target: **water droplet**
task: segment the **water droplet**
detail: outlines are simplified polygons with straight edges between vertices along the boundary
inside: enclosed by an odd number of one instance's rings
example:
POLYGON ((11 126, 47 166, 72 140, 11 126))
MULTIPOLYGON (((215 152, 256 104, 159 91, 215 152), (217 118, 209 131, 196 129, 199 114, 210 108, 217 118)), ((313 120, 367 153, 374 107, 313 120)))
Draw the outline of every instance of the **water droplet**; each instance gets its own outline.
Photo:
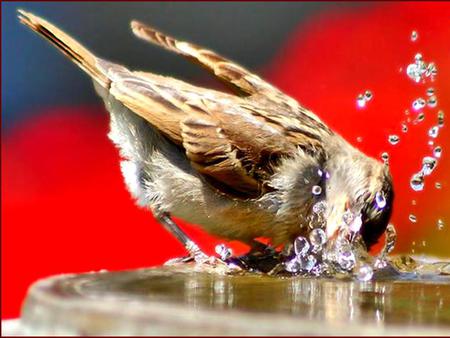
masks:
POLYGON ((389 161, 389 154, 387 152, 383 152, 381 155, 381 158, 385 164, 386 163, 389 161))
POLYGON ((317 264, 311 271, 312 274, 316 276, 320 276, 324 274, 325 271, 326 273, 326 264, 317 264))
POLYGON ((322 201, 315 203, 312 209, 315 214, 322 214, 326 211, 327 205, 325 201, 322 201))
POLYGON ((437 223, 438 229, 438 230, 442 230, 443 229, 445 224, 443 220, 442 219, 438 219, 437 223))
POLYGON ((426 94, 428 96, 433 96, 435 91, 434 92, 434 88, 431 87, 427 89, 426 94))
POLYGON ((438 112, 438 125, 439 127, 443 127, 444 123, 444 113, 442 110, 438 112))
POLYGON ((434 141, 433 140, 429 140, 428 143, 429 146, 433 146, 434 145, 434 141))
POLYGON ((366 99, 365 99, 364 95, 360 94, 357 97, 357 105, 360 109, 361 108, 365 107, 366 103, 366 99))
POLYGON ((288 272, 292 273, 296 273, 300 271, 300 265, 297 259, 298 258, 295 258, 285 263, 285 267, 288 272))
POLYGON ((422 241, 422 246, 425 247, 426 245, 426 241, 422 241))
POLYGON ((435 188, 437 189, 441 189, 442 187, 441 183, 440 182, 436 182, 435 184, 435 188))
POLYGON ((371 280, 373 276, 373 270, 369 265, 365 264, 364 263, 357 271, 356 276, 359 281, 361 281, 366 282, 371 280))
POLYGON ((311 244, 315 246, 321 246, 326 243, 327 239, 326 233, 321 229, 315 229, 311 231, 309 237, 311 244))
POLYGON ((422 80, 424 80, 429 77, 433 80, 437 74, 437 70, 435 65, 431 62, 428 64, 424 62, 422 56, 419 52, 414 59, 414 63, 408 65, 406 69, 407 76, 413 80, 418 83, 422 80))
POLYGON ((416 120, 418 122, 422 122, 425 118, 425 114, 423 113, 419 113, 416 120))
POLYGON ((232 256, 232 250, 225 245, 223 244, 219 244, 215 247, 215 251, 219 256, 222 260, 225 260, 232 256))
POLYGON ((432 96, 428 98, 427 103, 428 107, 433 108, 437 106, 437 100, 436 96, 432 96))
POLYGON ((357 142, 361 143, 363 140, 364 139, 360 136, 359 136, 356 138, 357 142))
POLYGON ((375 196, 375 198, 376 204, 379 209, 383 209, 386 205, 386 200, 384 195, 383 192, 377 192, 375 196))
POLYGON ((310 246, 310 245, 308 241, 305 237, 300 236, 296 238, 294 242, 294 250, 296 255, 299 256, 305 256, 309 250, 310 246))
POLYGON ((432 62, 430 62, 426 67, 425 72, 425 76, 429 77, 430 75, 432 78, 435 77, 437 74, 437 69, 434 63, 432 62))
POLYGON ((352 269, 355 265, 356 261, 354 253, 349 249, 348 249, 341 251, 338 255, 337 262, 341 268, 348 271, 352 269))
POLYGON ((411 33, 411 41, 414 42, 418 39, 418 35, 417 31, 413 30, 411 33))
POLYGON ((413 205, 417 205, 417 204, 416 200, 412 200, 411 203, 413 205))
POLYGON ((430 175, 435 168, 437 164, 437 160, 436 159, 432 157, 427 156, 423 158, 422 165, 423 165, 422 170, 423 175, 427 176, 430 175))
POLYGON ((306 257, 298 257, 297 259, 299 263, 300 269, 305 271, 309 272, 313 269, 317 262, 317 259, 312 255, 310 255, 306 257))
POLYGON ((374 267, 377 269, 382 269, 386 267, 387 265, 387 261, 385 259, 381 258, 377 258, 374 263, 374 267))
POLYGON ((364 94, 364 97, 366 101, 370 101, 372 99, 373 95, 371 91, 367 90, 366 90, 364 94))
POLYGON ((419 98, 415 100, 414 100, 412 104, 413 109, 415 110, 419 110, 425 107, 426 103, 426 102, 423 98, 419 98))
POLYGON ((350 225, 349 227, 350 231, 352 231, 354 233, 358 232, 361 228, 362 224, 362 220, 360 216, 357 216, 350 225))
POLYGON ((399 136, 397 135, 389 135, 388 139, 390 144, 394 145, 398 144, 400 140, 399 136))
POLYGON ((439 146, 438 146, 434 148, 433 152, 433 156, 436 158, 440 158, 442 154, 442 148, 439 146))
POLYGON ((416 223, 417 221, 417 217, 415 215, 411 214, 409 215, 409 219, 412 223, 416 223))
POLYGON ((438 136, 439 132, 439 127, 437 126, 433 126, 433 127, 429 129, 428 134, 430 137, 435 138, 438 136))
POLYGON ((421 173, 417 173, 413 175, 410 181, 410 184, 411 188, 415 191, 422 191, 424 187, 424 183, 423 174, 421 173))
POLYGON ((408 131, 408 126, 407 125, 403 123, 402 126, 402 132, 405 133, 408 131))
POLYGON ((421 74, 418 66, 414 63, 413 64, 409 64, 406 69, 406 72, 409 78, 413 79, 415 82, 419 82, 421 78, 421 74))
POLYGON ((312 188, 312 191, 313 195, 320 195, 322 192, 322 188, 320 186, 316 185, 315 184, 312 188))

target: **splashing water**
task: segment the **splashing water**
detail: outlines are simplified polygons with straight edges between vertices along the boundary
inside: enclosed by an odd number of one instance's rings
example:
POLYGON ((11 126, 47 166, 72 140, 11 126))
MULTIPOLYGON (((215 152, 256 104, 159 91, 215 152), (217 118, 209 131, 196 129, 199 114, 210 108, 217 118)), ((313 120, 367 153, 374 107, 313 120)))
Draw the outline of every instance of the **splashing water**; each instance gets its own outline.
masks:
POLYGON ((430 137, 435 138, 438 136, 439 132, 439 128, 438 126, 434 126, 429 129, 428 134, 430 137))
POLYGON ((297 237, 294 242, 294 250, 296 255, 299 256, 304 256, 308 253, 310 246, 310 245, 308 241, 305 237, 297 237))
POLYGON ((360 109, 361 108, 365 107, 366 103, 366 100, 362 94, 359 94, 357 97, 357 105, 360 109))
POLYGON ((326 243, 327 239, 327 237, 325 231, 319 228, 320 229, 315 229, 310 232, 309 238, 312 245, 316 247, 321 247, 326 243))
POLYGON ((438 146, 434 148, 433 152, 433 156, 436 158, 440 158, 442 154, 442 148, 439 146, 438 146))
POLYGON ((366 264, 365 264, 358 268, 356 275, 357 279, 361 281, 366 282, 371 280, 373 276, 373 271, 372 267, 366 264))
POLYGON ((229 248, 224 244, 219 244, 215 247, 215 251, 218 256, 224 261, 231 257, 232 255, 232 250, 229 248))
POLYGON ((360 216, 358 216, 354 218, 353 223, 352 221, 350 225, 349 223, 349 228, 352 233, 358 233, 361 228, 362 224, 362 220, 360 216))
POLYGON ((437 163, 437 161, 435 158, 427 156, 423 158, 423 163, 422 171, 423 175, 427 176, 431 174, 436 167, 437 163))
POLYGON ((419 113, 417 117, 414 121, 414 125, 415 124, 422 122, 425 118, 425 114, 423 113, 419 113))
POLYGON ((419 110, 425 107, 426 103, 426 102, 423 98, 419 98, 415 100, 414 100, 412 104, 412 108, 415 110, 419 110))
POLYGON ((368 102, 372 99, 373 95, 371 91, 367 90, 363 93, 365 94, 358 94, 356 102, 357 102, 357 106, 360 108, 364 108, 368 102))
POLYGON ((399 143, 400 139, 401 138, 397 135, 389 135, 388 140, 390 144, 395 145, 399 143))
MULTIPOLYGON (((297 237, 276 259, 281 263, 281 273, 285 274, 305 276, 352 276, 363 283, 372 280, 377 271, 385 268, 393 262, 387 256, 393 251, 397 238, 397 234, 393 225, 389 223, 385 231, 385 245, 378 256, 373 257, 368 254, 360 232, 364 223, 360 211, 347 209, 335 225, 337 229, 333 236, 327 237, 327 218, 330 214, 327 203, 324 199, 323 188, 319 185, 315 185, 310 189, 316 200, 310 210, 302 236, 297 237)), ((433 173, 442 155, 442 146, 434 146, 434 140, 438 138, 440 130, 444 124, 444 113, 441 109, 436 112, 437 123, 428 130, 429 141, 433 147, 430 150, 433 156, 424 156, 419 170, 411 176, 410 186, 413 191, 419 192, 425 189, 425 179, 433 173)), ((409 132, 409 123, 416 124, 425 120, 425 113, 430 114, 431 109, 436 108, 439 101, 434 88, 427 85, 424 97, 416 97, 412 103, 413 113, 405 109, 405 119, 401 125, 401 132, 405 133, 409 132)), ((428 81, 433 81, 438 72, 434 62, 425 62, 422 55, 417 53, 413 62, 406 67, 406 75, 416 83, 424 84, 428 81)), ((358 108, 364 108, 373 98, 373 92, 366 90, 357 96, 356 102, 358 108)), ((381 191, 375 194, 373 205, 378 210, 385 208, 388 201, 381 191)), ((216 247, 216 252, 222 260, 229 260, 232 251, 222 244, 216 247)), ((397 145, 400 141, 400 135, 393 133, 388 136, 388 140, 391 145, 397 145)), ((389 165, 390 156, 388 152, 382 152, 381 157, 385 165, 389 165)), ((319 168, 317 172, 319 177, 329 179, 329 173, 319 168)), ((418 219, 415 213, 409 213, 408 218, 409 222, 416 224, 418 219)), ((442 230, 445 222, 439 218, 436 222, 437 230, 442 230)), ((418 34, 414 30, 411 34, 411 41, 417 41, 418 34)), ((436 189, 440 189, 443 185, 439 182, 434 182, 436 189)), ((362 143, 362 136, 357 136, 356 140, 362 143)), ((417 203, 412 200, 413 209, 417 203)), ((422 241, 421 243, 422 247, 427 244, 422 241)), ((419 245, 415 246, 415 241, 413 245, 416 250, 419 245)))
POLYGON ((320 201, 315 204, 312 209, 315 214, 322 214, 326 211, 327 205, 325 201, 320 201))
POLYGON ((416 223, 417 222, 417 218, 414 214, 410 214, 409 216, 409 220, 413 223, 416 223))
POLYGON ((438 127, 442 128, 444 124, 444 113, 443 111, 439 111, 438 114, 438 127))
POLYGON ((322 188, 320 186, 316 185, 315 184, 312 188, 312 194, 317 196, 318 194, 319 196, 322 192, 322 188))
POLYGON ((409 64, 406 69, 406 73, 408 77, 417 83, 425 80, 429 78, 434 81, 434 78, 437 74, 437 68, 433 62, 427 63, 423 60, 422 54, 419 53, 414 56, 414 63, 409 64))
POLYGON ((424 175, 421 173, 417 173, 413 175, 410 181, 410 185, 413 190, 416 191, 422 191, 424 187, 424 175))
POLYGON ((431 108, 433 108, 437 106, 437 100, 436 96, 432 96, 428 98, 427 102, 427 106, 431 108))

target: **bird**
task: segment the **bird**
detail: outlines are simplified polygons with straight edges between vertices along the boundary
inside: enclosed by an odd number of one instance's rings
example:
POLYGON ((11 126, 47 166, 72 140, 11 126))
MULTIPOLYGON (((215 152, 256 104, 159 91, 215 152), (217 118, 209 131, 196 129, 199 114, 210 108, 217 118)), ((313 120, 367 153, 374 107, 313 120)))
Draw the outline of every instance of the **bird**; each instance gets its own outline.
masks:
POLYGON ((120 166, 126 186, 138 205, 149 209, 157 220, 184 245, 190 258, 201 261, 208 257, 172 218, 177 217, 197 225, 208 233, 227 240, 238 240, 256 249, 260 243, 257 238, 267 238, 272 247, 288 247, 299 235, 305 235, 317 226, 323 227, 328 238, 336 238, 349 212, 359 218, 360 224, 356 230, 368 250, 376 243, 387 227, 392 211, 394 191, 388 164, 364 154, 331 129, 315 114, 297 101, 249 70, 201 46, 176 39, 138 21, 131 21, 131 30, 138 38, 166 49, 199 64, 229 88, 230 92, 196 86, 177 79, 148 72, 132 70, 96 56, 70 36, 43 18, 19 9, 19 21, 46 39, 89 75, 110 116, 109 138, 118 147, 121 158, 120 166))

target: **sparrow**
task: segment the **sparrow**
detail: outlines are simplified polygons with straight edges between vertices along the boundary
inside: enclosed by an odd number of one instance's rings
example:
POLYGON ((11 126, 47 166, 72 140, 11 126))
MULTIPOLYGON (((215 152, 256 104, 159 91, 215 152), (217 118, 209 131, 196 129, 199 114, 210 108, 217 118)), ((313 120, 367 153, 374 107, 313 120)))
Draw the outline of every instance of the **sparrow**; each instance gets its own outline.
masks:
POLYGON ((108 136, 119 149, 122 160, 120 164, 126 186, 138 205, 149 209, 158 221, 184 245, 190 256, 196 259, 206 256, 196 244, 173 220, 174 216, 198 225, 207 232, 228 240, 237 240, 257 248, 259 237, 268 238, 273 247, 290 245, 297 236, 305 235, 317 226, 322 226, 329 238, 336 237, 349 212, 359 217, 359 224, 356 230, 368 250, 376 242, 385 230, 390 219, 394 194, 388 165, 365 155, 328 127, 318 116, 278 89, 243 67, 209 50, 195 44, 178 40, 137 21, 131 21, 131 30, 139 38, 178 54, 202 66, 231 89, 232 93, 195 86, 173 78, 142 71, 135 71, 98 57, 54 25, 31 13, 19 9, 19 17, 21 22, 48 40, 92 78, 96 91, 103 100, 110 115, 110 131, 108 136))

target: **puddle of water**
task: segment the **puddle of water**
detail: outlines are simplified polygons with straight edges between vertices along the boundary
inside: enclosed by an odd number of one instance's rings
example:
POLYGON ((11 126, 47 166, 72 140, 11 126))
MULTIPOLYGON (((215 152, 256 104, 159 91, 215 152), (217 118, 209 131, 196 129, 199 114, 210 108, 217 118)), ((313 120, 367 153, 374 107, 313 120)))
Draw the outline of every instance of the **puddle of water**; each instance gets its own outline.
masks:
POLYGON ((110 332, 128 334, 176 333, 217 334, 251 332, 255 334, 319 333, 360 334, 438 334, 448 333, 450 326, 450 262, 427 262, 415 260, 409 257, 396 257, 389 259, 392 264, 378 271, 372 281, 361 282, 343 275, 339 278, 283 277, 245 272, 241 274, 222 274, 211 268, 189 264, 131 271, 95 273, 54 277, 37 283, 30 290, 22 312, 22 321, 29 333, 106 334, 110 332), (238 332, 231 330, 235 325, 239 326, 238 332), (164 331, 159 331, 160 325, 164 326, 164 331), (210 326, 214 327, 214 331, 208 331, 210 326))

